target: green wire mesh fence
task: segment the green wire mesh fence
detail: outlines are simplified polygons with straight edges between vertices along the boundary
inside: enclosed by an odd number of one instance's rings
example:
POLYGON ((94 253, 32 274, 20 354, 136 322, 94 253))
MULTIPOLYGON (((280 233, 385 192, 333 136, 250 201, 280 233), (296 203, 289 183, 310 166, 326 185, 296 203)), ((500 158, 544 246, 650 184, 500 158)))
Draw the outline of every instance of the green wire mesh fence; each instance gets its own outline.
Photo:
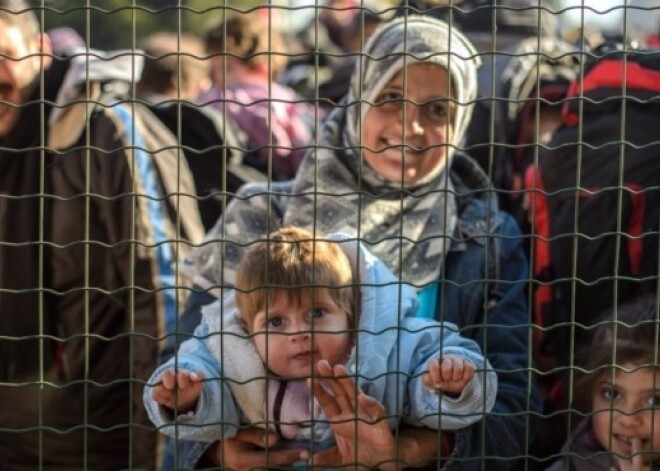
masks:
POLYGON ((660 460, 659 339, 660 113, 660 1, 481 0, 171 1, 0 0, 0 469, 125 470, 310 468, 345 469, 421 467, 454 470, 656 469, 660 460))

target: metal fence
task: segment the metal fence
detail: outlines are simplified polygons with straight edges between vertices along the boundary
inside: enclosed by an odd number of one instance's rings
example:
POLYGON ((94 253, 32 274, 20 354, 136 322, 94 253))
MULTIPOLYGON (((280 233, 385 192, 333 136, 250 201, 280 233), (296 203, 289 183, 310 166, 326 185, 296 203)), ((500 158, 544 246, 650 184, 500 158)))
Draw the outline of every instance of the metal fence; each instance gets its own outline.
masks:
POLYGON ((0 0, 0 469, 99 469, 429 468, 482 470, 657 469, 660 444, 658 396, 660 164, 660 3, 648 0, 611 2, 438 0, 289 2, 77 2, 0 0))

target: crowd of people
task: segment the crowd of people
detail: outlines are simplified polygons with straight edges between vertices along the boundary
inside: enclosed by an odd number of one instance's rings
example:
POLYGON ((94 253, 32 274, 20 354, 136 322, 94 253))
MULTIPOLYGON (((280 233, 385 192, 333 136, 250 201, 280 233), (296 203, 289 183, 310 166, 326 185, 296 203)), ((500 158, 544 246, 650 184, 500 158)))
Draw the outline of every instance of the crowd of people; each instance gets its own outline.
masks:
POLYGON ((460 2, 327 0, 311 23, 295 34, 278 28, 270 6, 224 16, 199 33, 160 33, 142 39, 135 53, 93 50, 70 27, 44 32, 26 0, 0 0, 0 404, 0 469, 97 470, 248 469, 282 467, 478 470, 597 470, 638 471, 660 469, 660 272, 658 268, 660 175, 648 158, 659 147, 656 126, 660 51, 635 45, 598 46, 562 39, 556 14, 531 2, 514 2, 506 8, 472 0, 460 2), (622 161, 614 183, 593 184, 580 173, 606 167, 588 151, 622 161), (582 201, 595 218, 614 220, 599 233, 580 223, 582 201), (621 126, 612 136, 598 128, 594 142, 588 126, 607 114, 621 126), (563 168, 572 185, 563 188, 550 170, 563 168), (621 85, 610 78, 617 73, 631 80, 621 85), (573 232, 559 230, 561 217, 573 232))

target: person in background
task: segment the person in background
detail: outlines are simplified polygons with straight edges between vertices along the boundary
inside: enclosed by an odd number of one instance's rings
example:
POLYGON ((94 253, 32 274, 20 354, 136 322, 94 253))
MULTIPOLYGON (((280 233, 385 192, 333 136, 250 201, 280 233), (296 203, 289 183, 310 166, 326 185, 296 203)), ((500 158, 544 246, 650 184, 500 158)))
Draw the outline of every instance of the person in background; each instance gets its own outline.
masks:
MULTIPOLYGON (((200 38, 189 34, 180 35, 176 33, 160 32, 140 40, 139 46, 144 56, 144 68, 136 89, 138 99, 145 102, 151 110, 177 137, 194 179, 200 213, 205 230, 209 231, 233 195, 242 184, 252 181, 264 181, 264 175, 252 167, 243 164, 244 149, 246 145, 246 136, 233 122, 221 113, 209 107, 200 106, 197 99, 211 87, 210 61, 206 56, 204 44, 200 38)), ((195 326, 181 326, 183 331, 191 331, 195 326)))
POLYGON ((74 53, 75 50, 85 49, 86 45, 85 41, 75 29, 65 26, 50 29, 46 33, 50 39, 52 46, 52 52, 54 56, 60 57, 64 57, 74 53))
POLYGON ((282 440, 297 441, 299 448, 333 441, 332 430, 313 399, 308 383, 318 362, 323 360, 328 366, 343 365, 361 377, 364 392, 384 404, 393 425, 399 420, 411 425, 446 430, 457 430, 477 422, 492 409, 496 393, 497 377, 474 341, 461 337, 456 326, 414 317, 418 303, 415 291, 408 285, 400 285, 388 269, 351 238, 337 234, 322 238, 300 228, 286 227, 250 247, 239 265, 233 300, 225 299, 225 315, 220 319, 215 306, 195 334, 195 338, 182 345, 175 358, 155 370, 145 389, 144 400, 151 419, 161 432, 174 438, 212 440, 232 438, 248 418, 251 425, 264 427, 276 433, 282 440))
POLYGON ((286 68, 278 78, 280 82, 290 86, 307 99, 318 100, 321 107, 326 110, 330 110, 339 103, 348 91, 351 74, 358 63, 364 45, 377 26, 391 18, 395 10, 387 0, 327 0, 316 10, 313 17, 296 32, 291 35, 291 41, 294 45, 291 49, 291 58, 286 68))
POLYGON ((161 345, 176 326, 176 316, 188 293, 176 268, 192 244, 200 243, 204 232, 194 200, 183 196, 192 186, 192 175, 176 153, 177 140, 147 109, 116 90, 130 88, 140 69, 132 55, 94 51, 65 58, 53 56, 49 37, 41 32, 35 12, 26 0, 0 0, 0 87, 3 96, 0 105, 0 235, 0 455, 2 470, 155 469, 159 466, 159 435, 150 426, 140 395, 145 380, 158 363, 161 345))
POLYGON ((138 45, 144 54, 144 67, 141 78, 137 86, 137 91, 140 96, 153 103, 162 104, 169 100, 180 99, 194 102, 199 96, 210 88, 211 84, 210 65, 205 56, 205 50, 203 40, 191 34, 182 34, 167 32, 160 32, 151 35, 141 40, 138 45))
POLYGON ((226 19, 211 26, 206 32, 204 39, 211 66, 212 88, 200 97, 200 104, 216 109, 245 133, 247 144, 243 161, 275 181, 288 180, 294 177, 304 155, 313 143, 316 124, 322 115, 319 109, 312 103, 306 101, 291 89, 277 82, 276 78, 285 67, 287 60, 285 45, 279 32, 264 13, 269 10, 261 8, 248 13, 236 12, 226 19))
POLYGON ((479 90, 470 127, 466 133, 464 144, 467 151, 487 172, 495 187, 501 191, 498 196, 501 208, 513 215, 527 234, 528 230, 527 215, 523 207, 523 181, 526 168, 534 163, 538 155, 539 144, 546 144, 561 122, 561 107, 570 82, 579 72, 578 54, 575 48, 559 38, 559 21, 554 13, 538 5, 537 0, 500 0, 496 3, 491 1, 466 0, 450 6, 446 2, 422 0, 400 0, 397 14, 401 16, 418 13, 443 19, 466 34, 481 55, 483 63, 479 70, 479 90))
POLYGON ((561 452, 561 457, 546 470, 550 471, 589 471, 593 470, 648 471, 660 469, 660 372, 657 366, 660 353, 659 332, 660 327, 658 297, 653 294, 644 294, 606 312, 594 324, 593 330, 579 347, 575 372, 575 389, 580 397, 578 408, 588 416, 578 422, 561 452))
MULTIPOLYGON (((493 411, 482 421, 453 433, 403 427, 393 439, 388 430, 377 430, 383 441, 366 441, 367 433, 359 436, 364 451, 373 443, 377 462, 391 458, 416 466, 441 457, 446 458, 445 470, 471 469, 508 470, 523 456, 535 430, 534 419, 540 410, 538 393, 530 380, 529 322, 526 299, 528 270, 519 228, 511 216, 498 210, 491 184, 477 164, 460 150, 476 96, 479 56, 468 39, 449 24, 425 15, 393 19, 377 30, 366 45, 363 66, 354 70, 349 95, 325 120, 318 145, 307 156, 293 181, 274 185, 245 185, 203 244, 185 263, 197 275, 187 311, 193 315, 236 282, 235 271, 247 243, 263 238, 284 225, 295 225, 322 233, 341 232, 359 239, 404 283, 414 286, 421 304, 416 315, 456 324, 463 335, 476 341, 498 375, 498 392, 493 411)), ((263 451, 274 439, 254 430, 241 430, 237 437, 212 444, 198 442, 189 447, 185 462, 192 467, 201 459, 231 467, 276 465, 300 458, 300 450, 263 451)), ((356 443, 347 438, 338 450, 330 450, 315 459, 330 466, 349 462, 356 443)), ((327 410, 335 417, 337 407, 327 410)))

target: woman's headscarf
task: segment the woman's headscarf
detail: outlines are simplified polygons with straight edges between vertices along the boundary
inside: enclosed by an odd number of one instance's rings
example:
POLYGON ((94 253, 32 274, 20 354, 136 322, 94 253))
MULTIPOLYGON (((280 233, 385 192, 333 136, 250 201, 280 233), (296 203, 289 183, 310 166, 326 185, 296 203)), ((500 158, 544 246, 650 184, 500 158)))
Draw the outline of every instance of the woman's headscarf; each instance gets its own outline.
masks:
POLYGON ((213 244, 215 252, 198 257, 197 263, 213 264, 214 282, 233 283, 235 267, 246 243, 266 236, 266 231, 274 231, 283 224, 303 227, 320 236, 335 232, 355 235, 401 279, 419 287, 438 280, 457 220, 455 196, 447 171, 453 148, 448 148, 447 157, 431 175, 411 184, 387 181, 371 169, 361 158, 359 125, 366 107, 359 102, 373 101, 391 78, 406 66, 414 63, 437 64, 449 71, 457 107, 451 144, 457 146, 462 139, 470 118, 472 107, 477 91, 477 68, 480 60, 469 41, 459 32, 442 21, 422 16, 408 16, 392 20, 378 29, 365 46, 365 54, 356 66, 348 96, 328 117, 324 123, 318 145, 304 160, 293 183, 293 190, 281 219, 264 202, 265 198, 234 199, 228 207, 225 220, 219 222, 209 238, 236 242, 228 244, 213 244))
MULTIPOLYGON (((390 80, 405 67, 416 63, 435 64, 449 71, 454 98, 458 106, 454 121, 454 132, 448 157, 463 138, 471 117, 474 101, 477 96, 477 69, 481 62, 476 50, 468 39, 454 27, 428 16, 415 15, 399 17, 387 23, 374 33, 365 46, 365 54, 356 66, 347 99, 347 103, 373 103, 390 80)), ((349 143, 354 145, 359 142, 359 123, 363 122, 368 106, 350 106, 347 116, 347 136, 349 143)))

